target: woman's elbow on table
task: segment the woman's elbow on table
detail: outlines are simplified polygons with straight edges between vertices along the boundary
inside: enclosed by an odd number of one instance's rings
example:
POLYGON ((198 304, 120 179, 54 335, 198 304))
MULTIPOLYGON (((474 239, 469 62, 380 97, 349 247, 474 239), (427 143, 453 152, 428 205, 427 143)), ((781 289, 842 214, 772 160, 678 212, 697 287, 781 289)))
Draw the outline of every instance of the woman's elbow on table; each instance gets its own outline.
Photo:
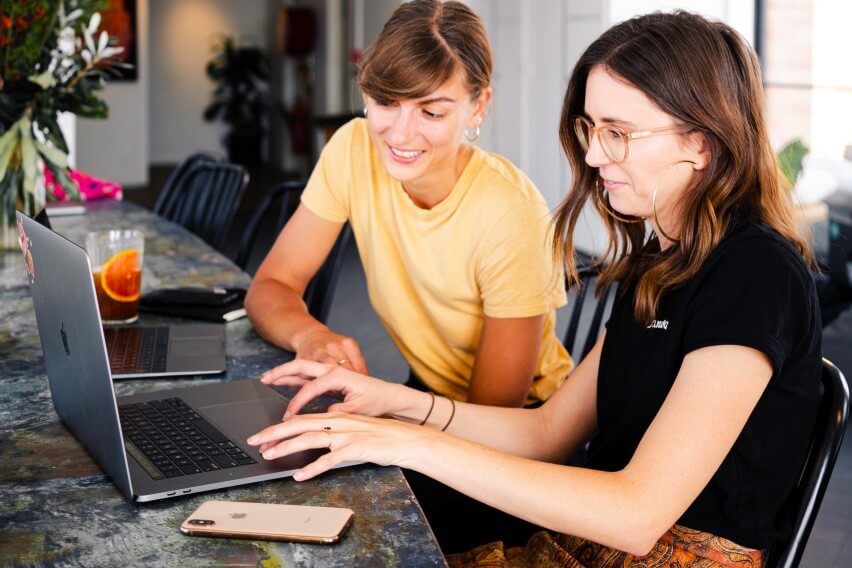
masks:
POLYGON ((244 308, 249 319, 255 327, 258 325, 258 319, 263 313, 265 301, 264 294, 259 289, 258 282, 257 280, 253 280, 248 289, 244 301, 244 308))
POLYGON ((271 278, 258 277, 256 276, 252 281, 247 291, 244 304, 247 314, 252 323, 256 324, 258 320, 273 311, 288 287, 282 283, 271 278))

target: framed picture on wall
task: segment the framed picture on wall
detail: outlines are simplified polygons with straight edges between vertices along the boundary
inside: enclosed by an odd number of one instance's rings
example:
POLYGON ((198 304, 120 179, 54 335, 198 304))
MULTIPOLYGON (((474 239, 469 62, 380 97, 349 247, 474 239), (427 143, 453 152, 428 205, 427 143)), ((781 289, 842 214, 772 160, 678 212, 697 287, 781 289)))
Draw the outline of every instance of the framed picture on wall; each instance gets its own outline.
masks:
POLYGON ((116 81, 135 81, 138 77, 137 21, 136 12, 136 0, 106 0, 106 6, 101 13, 102 19, 102 29, 106 30, 111 37, 117 38, 117 45, 125 48, 118 57, 120 61, 129 65, 131 67, 115 67, 116 75, 110 79, 116 81))

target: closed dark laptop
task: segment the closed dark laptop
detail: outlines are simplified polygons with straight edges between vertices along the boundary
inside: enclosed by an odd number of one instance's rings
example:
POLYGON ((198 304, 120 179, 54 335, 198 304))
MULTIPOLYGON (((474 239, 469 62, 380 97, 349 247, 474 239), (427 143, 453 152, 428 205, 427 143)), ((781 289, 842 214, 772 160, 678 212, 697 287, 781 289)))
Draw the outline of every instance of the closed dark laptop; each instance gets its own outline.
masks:
MULTIPOLYGON (((117 379, 196 374, 214 374, 226 371, 224 339, 224 329, 222 325, 190 324, 191 325, 150 327, 126 326, 108 326, 104 332, 107 350, 113 379, 117 379)), ((55 214, 53 206, 41 211, 34 219, 45 228, 52 229, 47 213, 50 208, 50 216, 55 214)))
POLYGON ((255 380, 238 380, 115 398, 103 329, 100 319, 88 256, 82 248, 18 213, 25 244, 31 291, 53 403, 57 414, 128 499, 149 501, 288 476, 323 452, 307 451, 269 462, 262 459, 256 449, 245 444, 247 436, 280 419, 289 400, 255 380))
POLYGON ((224 372, 226 368, 224 340, 224 324, 181 324, 174 326, 141 327, 137 326, 108 326, 103 329, 113 379, 125 379, 194 374, 212 374, 224 372))

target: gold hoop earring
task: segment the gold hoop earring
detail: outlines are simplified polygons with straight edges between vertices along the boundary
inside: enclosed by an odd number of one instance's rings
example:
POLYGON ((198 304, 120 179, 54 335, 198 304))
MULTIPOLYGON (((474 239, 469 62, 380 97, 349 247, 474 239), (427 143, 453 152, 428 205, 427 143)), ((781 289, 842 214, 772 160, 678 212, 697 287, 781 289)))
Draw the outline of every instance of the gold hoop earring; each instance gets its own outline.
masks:
POLYGON ((468 141, 472 143, 477 141, 480 137, 481 130, 480 127, 482 122, 482 118, 477 118, 475 122, 475 131, 472 137, 469 132, 470 127, 465 129, 465 137, 468 141))
POLYGON ((644 218, 631 218, 623 217, 616 213, 609 203, 608 199, 604 198, 605 190, 600 187, 599 179, 595 179, 595 187, 593 193, 594 198, 598 203, 599 208, 611 217, 621 222, 630 224, 644 222, 644 218))
POLYGON ((679 243, 679 239, 674 238, 668 235, 663 229, 659 221, 656 208, 656 199, 657 193, 663 179, 671 170, 674 166, 683 163, 690 163, 695 164, 695 162, 691 160, 679 160, 669 165, 657 181, 652 196, 652 206, 653 218, 656 229, 664 238, 675 244, 679 243))

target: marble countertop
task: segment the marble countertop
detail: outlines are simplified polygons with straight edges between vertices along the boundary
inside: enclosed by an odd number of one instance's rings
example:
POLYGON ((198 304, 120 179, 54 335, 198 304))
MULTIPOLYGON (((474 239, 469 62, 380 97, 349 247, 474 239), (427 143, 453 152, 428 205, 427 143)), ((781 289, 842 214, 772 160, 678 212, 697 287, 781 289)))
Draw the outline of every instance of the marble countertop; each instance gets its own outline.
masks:
MULTIPOLYGON (((399 469, 365 465, 332 471, 306 483, 284 479, 142 505, 127 501, 60 421, 53 409, 23 260, 19 251, 0 251, 0 486, 0 565, 62 565, 111 566, 143 564, 147 566, 445 566, 445 561, 418 504, 399 469), (348 507, 355 511, 355 523, 336 545, 316 545, 182 536, 178 526, 202 502, 212 499, 348 507)), ((248 286, 249 276, 192 234, 132 204, 113 202, 88 203, 85 215, 51 218, 54 230, 81 245, 87 231, 111 228, 141 228, 146 235, 143 280, 143 291, 165 286, 192 285, 248 286)), ((227 373, 213 377, 125 380, 115 383, 117 396, 211 382, 258 377, 265 370, 292 357, 258 337, 246 318, 226 324, 227 373)), ((142 314, 144 324, 187 321, 142 314)))

